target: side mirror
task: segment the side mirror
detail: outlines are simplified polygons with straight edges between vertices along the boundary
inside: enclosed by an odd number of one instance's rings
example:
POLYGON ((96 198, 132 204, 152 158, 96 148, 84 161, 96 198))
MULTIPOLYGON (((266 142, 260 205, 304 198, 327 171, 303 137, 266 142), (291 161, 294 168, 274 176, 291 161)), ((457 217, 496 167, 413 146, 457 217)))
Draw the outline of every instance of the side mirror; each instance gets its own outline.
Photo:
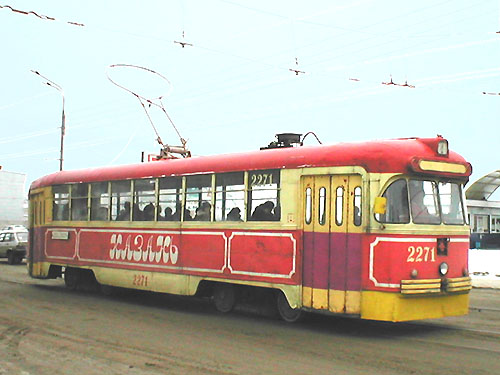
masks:
POLYGON ((383 197, 377 197, 375 198, 374 207, 374 213, 376 214, 380 214, 382 215, 386 213, 386 210, 387 198, 383 197))

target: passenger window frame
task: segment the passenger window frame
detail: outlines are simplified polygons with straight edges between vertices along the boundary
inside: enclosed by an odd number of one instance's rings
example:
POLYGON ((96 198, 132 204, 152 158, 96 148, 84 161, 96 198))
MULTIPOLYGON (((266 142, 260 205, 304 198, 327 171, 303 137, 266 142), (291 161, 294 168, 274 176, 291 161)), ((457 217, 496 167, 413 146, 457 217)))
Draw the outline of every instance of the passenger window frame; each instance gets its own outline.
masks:
POLYGON ((275 221, 279 222, 281 219, 281 169, 264 169, 258 170, 247 171, 247 221, 264 222, 275 221))
POLYGON ((70 204, 71 200, 70 189, 70 184, 61 184, 57 185, 52 185, 52 221, 70 221, 70 204), (61 196, 56 197, 56 194, 60 194, 61 196), (57 216, 56 213, 56 208, 57 210, 57 216))
POLYGON ((89 192, 89 183, 79 183, 77 184, 70 184, 70 196, 71 200, 70 219, 72 221, 89 221, 89 208, 88 204, 89 192), (84 217, 80 216, 75 218, 76 214, 80 211, 85 213, 84 217), (84 201, 84 207, 82 206, 77 212, 77 205, 79 205, 84 201), (78 191, 83 187, 85 187, 85 194, 82 193, 82 191, 78 191))
POLYGON ((185 193, 183 187, 183 176, 169 176, 167 177, 160 177, 158 180, 158 194, 157 201, 158 206, 157 221, 163 221, 180 222, 181 220, 184 198, 185 193), (168 218, 165 213, 166 208, 172 209, 168 218), (172 202, 175 202, 173 208, 172 207, 172 202), (173 197, 175 199, 166 199, 173 197), (161 215, 163 211, 163 216, 161 215))
POLYGON ((246 195, 245 172, 231 172, 215 174, 215 192, 214 221, 218 222, 225 221, 246 221, 246 204, 245 199, 246 195), (235 196, 228 199, 228 194, 235 196), (232 202, 231 203, 228 210, 228 202, 232 202))
POLYGON ((198 221, 209 222, 213 221, 213 216, 214 178, 214 174, 201 174, 197 175, 189 175, 185 176, 185 185, 184 189, 185 193, 184 200, 183 221, 198 221), (197 198, 190 197, 197 195, 197 198), (187 219, 186 214, 190 214, 187 219), (197 204, 191 203, 192 202, 197 202, 197 204))

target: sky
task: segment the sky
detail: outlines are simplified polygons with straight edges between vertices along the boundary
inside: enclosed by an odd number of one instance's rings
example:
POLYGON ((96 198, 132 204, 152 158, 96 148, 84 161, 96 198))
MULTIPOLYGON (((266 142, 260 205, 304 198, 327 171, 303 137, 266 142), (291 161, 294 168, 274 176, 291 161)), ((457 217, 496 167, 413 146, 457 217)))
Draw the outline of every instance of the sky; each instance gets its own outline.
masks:
MULTIPOLYGON (((179 137, 164 113, 156 106, 147 109, 154 127, 137 97, 114 84, 110 80, 149 100, 160 97, 166 111, 194 156, 256 150, 274 140, 275 134, 280 132, 315 133, 323 143, 351 142, 408 137, 435 137, 438 133, 449 140, 450 149, 464 156, 473 166, 472 182, 500 167, 500 0, 423 0, 417 1, 377 0, 324 1, 264 0, 184 0, 32 1, 0 0, 1 53, 0 72, 0 164, 5 171, 25 173, 27 177, 26 193, 32 180, 59 170, 60 131, 62 106, 62 94, 31 70, 36 71, 62 88, 65 100, 66 130, 64 141, 64 170, 141 162, 141 152, 152 154, 160 152, 155 128, 164 144, 180 145, 179 137), (118 64, 133 65, 149 70, 130 67, 111 67, 118 64)), ((316 144, 312 136, 304 143, 316 144)))

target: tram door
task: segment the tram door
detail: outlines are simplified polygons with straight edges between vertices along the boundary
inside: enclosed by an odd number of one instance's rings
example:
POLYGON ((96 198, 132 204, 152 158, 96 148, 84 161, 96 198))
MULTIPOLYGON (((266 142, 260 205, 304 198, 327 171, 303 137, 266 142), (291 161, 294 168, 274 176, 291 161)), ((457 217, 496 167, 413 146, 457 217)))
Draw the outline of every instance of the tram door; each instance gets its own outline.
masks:
POLYGON ((360 313, 361 265, 361 238, 362 208, 361 201, 362 197, 361 176, 357 175, 335 175, 333 176, 308 176, 303 179, 304 244, 303 261, 303 306, 316 309, 329 310, 336 313, 360 313))
MULTIPOLYGON (((33 265, 35 261, 35 249, 39 249, 41 239, 37 237, 35 228, 37 228, 45 222, 45 204, 43 192, 38 193, 30 195, 29 208, 29 242, 27 252, 28 271, 31 276, 39 275, 33 269, 33 265)), ((40 233, 38 231, 38 236, 40 233)))

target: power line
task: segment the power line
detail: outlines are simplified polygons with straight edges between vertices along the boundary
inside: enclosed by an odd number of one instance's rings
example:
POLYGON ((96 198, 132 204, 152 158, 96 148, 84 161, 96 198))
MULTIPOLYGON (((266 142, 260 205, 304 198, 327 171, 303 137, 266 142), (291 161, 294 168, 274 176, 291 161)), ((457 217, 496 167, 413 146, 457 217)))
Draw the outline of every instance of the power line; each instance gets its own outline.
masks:
MULTIPOLYGON (((50 148, 46 149, 28 152, 19 152, 10 154, 0 155, 0 159, 4 160, 34 156, 46 154, 55 152, 59 152, 59 148, 50 148)), ((90 148, 95 146, 104 144, 112 142, 114 139, 111 137, 97 141, 92 140, 75 143, 70 145, 66 147, 66 150, 73 150, 85 148, 90 148)))
MULTIPOLYGON (((2 8, 6 8, 11 10, 12 12, 24 15, 33 15, 43 20, 50 21, 59 21, 56 18, 40 14, 34 11, 26 11, 14 8, 9 5, 0 5, 0 9, 2 8)), ((74 26, 78 26, 82 27, 86 25, 83 24, 78 22, 70 21, 61 21, 74 26)))
MULTIPOLYGON (((250 63, 255 63, 268 68, 276 69, 280 71, 290 71, 284 65, 280 65, 269 63, 269 59, 260 59, 252 57, 247 57, 231 53, 227 51, 214 49, 195 45, 195 47, 204 50, 217 53, 222 55, 234 57, 244 60, 250 63)), ((220 88, 226 91, 226 95, 231 95, 239 91, 232 90, 236 85, 231 82, 228 91, 227 86, 224 82, 220 88)), ((250 81, 255 84, 255 78, 253 77, 247 78, 246 75, 239 75, 236 77, 242 77, 241 81, 246 82, 250 81)), ((141 36, 137 34, 128 33, 117 31, 120 33, 137 36, 157 40, 167 40, 164 38, 155 38, 148 36, 141 36)), ((413 55, 407 56, 408 54, 400 55, 386 57, 386 59, 398 59, 402 58, 413 57, 413 55)), ((446 1, 429 7, 421 8, 424 10, 449 2, 450 1, 446 1)), ((391 61, 389 60, 372 59, 373 64, 385 61, 391 61)), ((267 81, 262 81, 262 83, 255 87, 265 87, 267 81)), ((199 95, 192 95, 183 99, 184 101, 194 97, 199 97, 199 95)), ((311 73, 316 74, 321 74, 321 71, 314 71, 314 68, 311 73)), ((281 15, 276 15, 284 19, 289 19, 288 17, 281 15)), ((430 49, 428 53, 435 53, 436 49, 430 49)), ((374 33, 366 32, 370 35, 377 35, 374 33)), ((451 46, 446 47, 440 47, 445 50, 451 46)), ((240 90, 240 92, 248 90, 248 88, 240 90)), ((358 64, 365 64, 368 62, 365 61, 358 64)), ((371 27, 377 23, 367 26, 367 27, 371 27)), ((332 28, 335 28, 335 25, 331 25, 332 28)), ((358 30, 363 31, 364 28, 358 30)), ((310 24, 313 24, 312 20, 310 24)), ((352 32, 354 30, 348 30, 352 32)), ((352 64, 351 66, 348 68, 352 68, 352 64)), ((214 90, 212 87, 212 93, 214 90)), ((227 3, 231 2, 225 1, 227 3)), ((379 23, 384 21, 380 21, 379 23)))

